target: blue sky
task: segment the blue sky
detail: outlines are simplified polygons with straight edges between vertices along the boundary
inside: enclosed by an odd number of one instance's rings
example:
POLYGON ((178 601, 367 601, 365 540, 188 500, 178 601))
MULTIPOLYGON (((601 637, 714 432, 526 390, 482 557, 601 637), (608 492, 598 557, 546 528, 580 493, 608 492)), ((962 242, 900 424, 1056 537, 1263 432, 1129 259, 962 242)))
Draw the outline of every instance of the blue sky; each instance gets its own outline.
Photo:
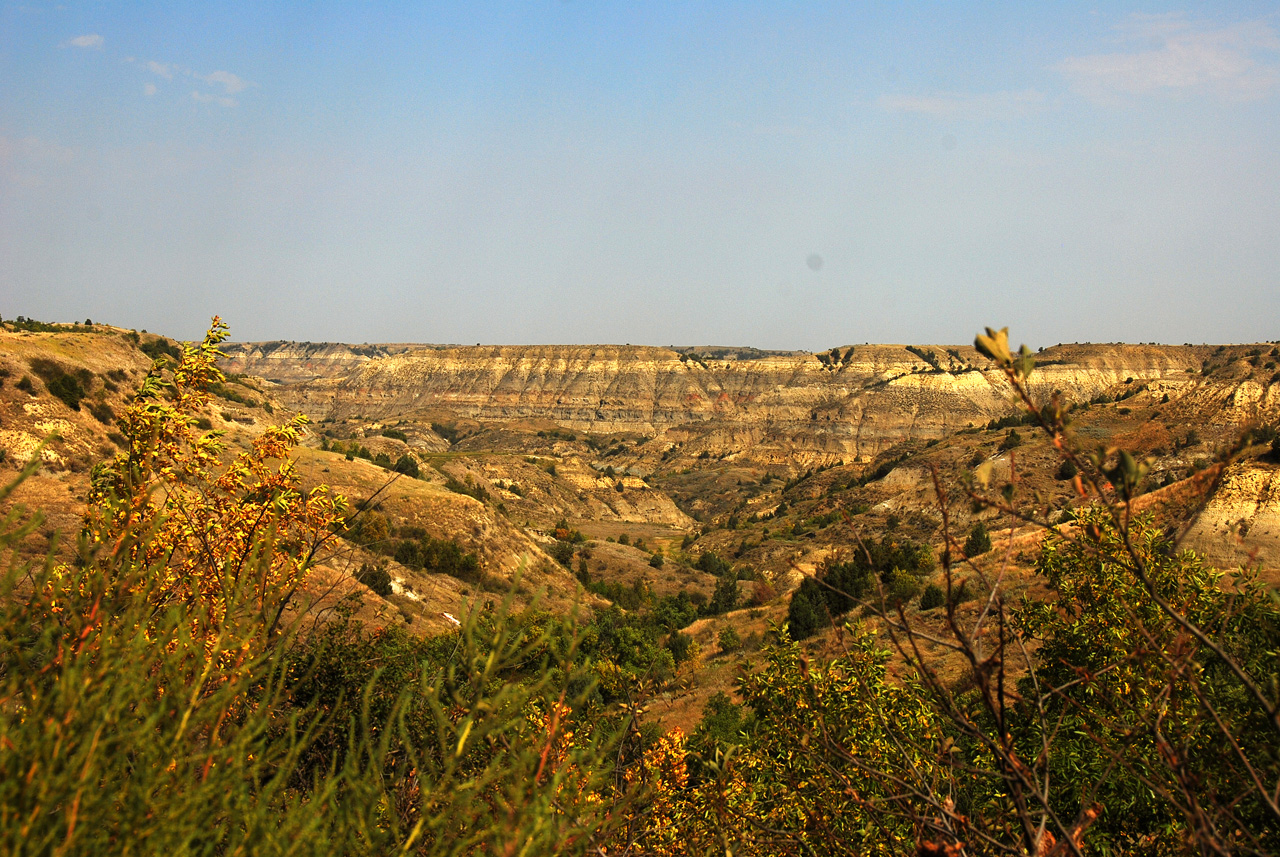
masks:
POLYGON ((1159 7, 1099 4, 612 3, 561 0, 515 4, 24 3, 0 5, 0 313, 56 320, 93 319, 194 338, 217 312, 238 339, 519 343, 735 344, 814 349, 855 342, 967 342, 982 325, 1009 326, 1015 341, 1246 341, 1280 339, 1280 11, 1273 2, 1159 7))

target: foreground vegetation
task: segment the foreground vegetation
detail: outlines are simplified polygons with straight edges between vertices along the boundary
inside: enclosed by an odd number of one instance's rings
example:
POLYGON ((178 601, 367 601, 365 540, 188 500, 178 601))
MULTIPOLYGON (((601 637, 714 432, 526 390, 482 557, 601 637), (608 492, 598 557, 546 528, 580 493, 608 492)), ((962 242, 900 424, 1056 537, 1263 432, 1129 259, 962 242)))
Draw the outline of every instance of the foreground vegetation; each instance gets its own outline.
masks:
MULTIPOLYGON (((1013 603, 945 525, 942 551, 887 537, 827 567, 793 597, 791 624, 799 636, 838 616, 852 617, 833 656, 816 659, 778 628, 733 698, 715 697, 691 736, 639 725, 653 682, 689 654, 678 630, 705 609, 671 597, 641 614, 604 609, 589 621, 506 607, 470 611, 452 633, 420 640, 399 628, 368 630, 342 614, 316 629, 302 626, 304 577, 344 527, 361 527, 325 488, 301 492, 287 454, 303 427, 299 420, 268 431, 246 452, 228 459, 217 432, 200 429, 223 329, 217 322, 204 342, 156 365, 119 423, 128 447, 98 468, 75 563, 7 564, 0 590, 0 839, 4 853, 827 854, 1278 853, 1280 845, 1280 606, 1248 573, 1221 576, 1148 522, 1127 514, 1143 465, 1121 451, 1075 452, 1056 404, 1025 400, 1028 419, 1062 448, 1079 492, 1097 501, 1054 525, 1037 564, 1051 598, 1013 603), (918 578, 941 564, 946 634, 925 634, 902 607, 918 578), (942 681, 935 670, 939 651, 950 651, 967 666, 962 681, 942 681), (972 594, 980 609, 963 619, 958 605, 972 594)), ((970 499, 1016 518, 1038 519, 1013 482, 995 485, 980 469, 968 489, 970 499)), ((1017 394, 1034 364, 990 330, 978 346, 1001 366, 1017 394)), ((468 564, 433 541, 415 533, 392 548, 415 562, 468 564)), ((12 555, 40 516, 15 511, 0 526, 0 549, 12 555)), ((723 575, 729 604, 737 582, 723 575)))

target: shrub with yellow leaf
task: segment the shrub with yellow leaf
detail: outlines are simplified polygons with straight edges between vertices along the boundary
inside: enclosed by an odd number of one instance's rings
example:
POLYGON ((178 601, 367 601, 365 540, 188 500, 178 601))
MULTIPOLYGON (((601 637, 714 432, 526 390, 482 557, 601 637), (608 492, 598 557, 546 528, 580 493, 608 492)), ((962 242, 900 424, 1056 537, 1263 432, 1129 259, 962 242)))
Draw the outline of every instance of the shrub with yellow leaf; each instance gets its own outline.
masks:
POLYGON ((160 578, 149 581, 148 594, 156 606, 197 603, 209 609, 199 614, 209 623, 203 633, 214 634, 233 603, 241 610, 251 610, 264 639, 278 632, 285 609, 296 597, 315 556, 330 543, 346 502, 323 486, 307 491, 300 490, 290 451, 299 442, 307 418, 301 414, 282 424, 270 426, 253 440, 250 448, 227 459, 222 430, 200 430, 198 422, 210 405, 210 387, 225 380, 216 363, 228 327, 216 316, 202 343, 184 345, 176 365, 169 369, 163 357, 156 361, 119 423, 129 448, 94 469, 85 529, 90 552, 114 562, 123 556, 157 570, 160 578))

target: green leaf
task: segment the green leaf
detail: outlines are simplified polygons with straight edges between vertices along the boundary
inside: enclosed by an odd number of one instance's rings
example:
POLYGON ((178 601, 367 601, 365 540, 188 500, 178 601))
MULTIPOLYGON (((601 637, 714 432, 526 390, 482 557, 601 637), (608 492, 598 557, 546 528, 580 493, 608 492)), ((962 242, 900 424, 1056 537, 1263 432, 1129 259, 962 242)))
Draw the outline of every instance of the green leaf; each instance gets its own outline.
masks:
POLYGON ((980 334, 975 338, 974 347, 982 354, 1002 366, 1008 366, 1012 361, 1008 343, 1008 327, 1003 327, 998 332, 987 326, 985 335, 980 334))

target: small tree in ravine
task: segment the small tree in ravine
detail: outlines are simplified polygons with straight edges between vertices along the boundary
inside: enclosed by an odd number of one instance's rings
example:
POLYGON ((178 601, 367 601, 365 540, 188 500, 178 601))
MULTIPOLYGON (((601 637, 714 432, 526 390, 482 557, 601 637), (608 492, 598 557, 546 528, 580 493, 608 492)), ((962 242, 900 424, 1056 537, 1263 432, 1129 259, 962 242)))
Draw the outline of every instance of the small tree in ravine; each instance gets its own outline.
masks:
POLYGON ((972 558, 989 552, 992 548, 992 543, 985 525, 982 521, 977 521, 971 527, 963 548, 965 557, 972 558))
POLYGON ((741 640, 739 635, 735 628, 727 625, 720 630, 717 635, 717 641, 721 651, 727 653, 737 651, 741 646, 741 640))
POLYGON ((793 593, 788 607, 787 626, 790 636, 796 640, 802 640, 811 636, 828 621, 826 603, 821 586, 815 579, 806 577, 793 593))
POLYGON ((739 597, 739 589, 737 580, 730 577, 718 579, 711 597, 706 606, 705 612, 709 615, 719 615, 733 610, 737 605, 739 597))

